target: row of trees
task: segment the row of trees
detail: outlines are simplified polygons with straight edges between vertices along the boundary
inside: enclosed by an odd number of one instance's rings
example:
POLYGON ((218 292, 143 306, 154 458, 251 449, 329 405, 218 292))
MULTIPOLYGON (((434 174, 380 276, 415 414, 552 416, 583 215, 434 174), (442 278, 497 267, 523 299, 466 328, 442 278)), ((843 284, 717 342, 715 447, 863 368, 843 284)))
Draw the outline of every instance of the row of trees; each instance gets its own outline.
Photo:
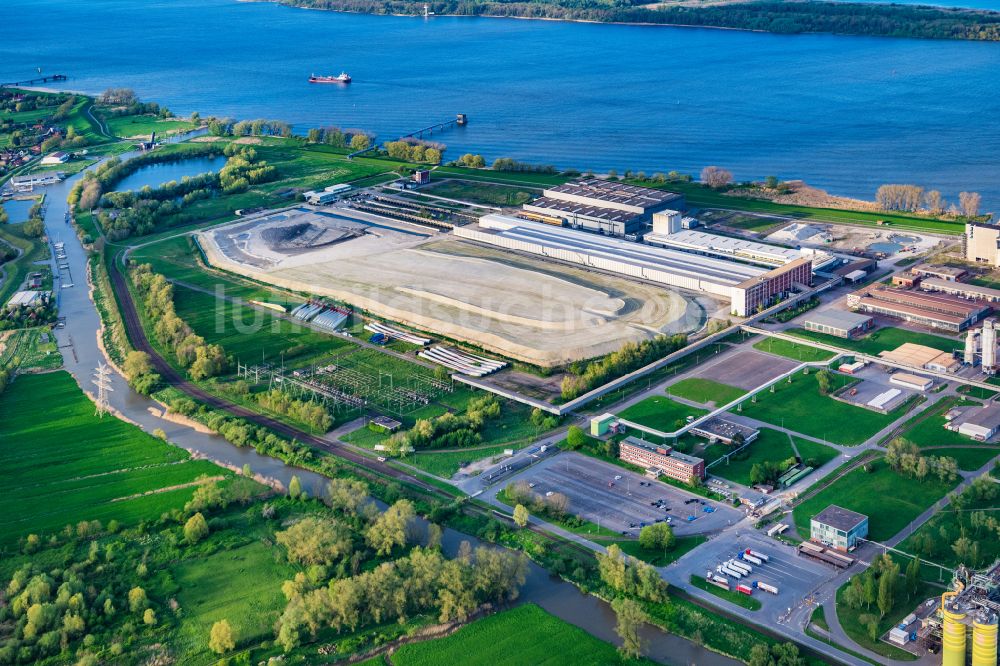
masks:
POLYGON ((313 589, 301 578, 283 588, 289 602, 277 623, 277 642, 287 651, 314 637, 319 629, 328 627, 339 633, 386 622, 401 621, 420 613, 435 612, 441 622, 463 621, 484 603, 501 603, 515 599, 526 578, 527 566, 525 556, 500 549, 480 546, 473 551, 466 542, 458 557, 448 560, 436 549, 414 548, 407 556, 383 563, 373 570, 351 577, 332 580, 326 585, 313 589))
POLYGON ((960 192, 958 204, 949 205, 939 190, 929 190, 925 191, 923 187, 907 184, 886 184, 879 187, 876 193, 876 202, 883 210, 894 211, 916 212, 923 210, 934 215, 943 215, 946 211, 951 215, 956 217, 977 218, 980 213, 981 197, 979 193, 973 192, 960 192))
POLYGON ((943 456, 939 457, 923 455, 919 447, 914 443, 901 437, 896 437, 888 444, 885 460, 892 470, 907 477, 922 481, 934 475, 942 482, 953 482, 959 477, 957 459, 943 456))
POLYGON ((657 336, 649 340, 627 343, 620 349, 599 360, 592 361, 582 368, 577 364, 573 364, 561 384, 562 399, 571 400, 604 383, 640 368, 687 345, 687 336, 680 334, 671 336, 657 336))
POLYGON ((502 157, 496 159, 492 164, 492 169, 496 171, 509 172, 535 173, 552 174, 558 173, 558 171, 553 165, 535 165, 530 163, 518 161, 511 158, 502 157))
POLYGON ((154 333, 161 344, 173 351, 179 365, 187 370, 190 377, 195 380, 201 380, 221 374, 227 368, 228 360, 222 347, 216 344, 207 344, 202 337, 194 333, 188 324, 175 313, 173 286, 162 275, 154 273, 150 264, 142 264, 134 267, 130 273, 137 292, 143 300, 147 315, 154 324, 154 333))
POLYGON ((508 485, 505 489, 506 498, 509 503, 522 506, 536 515, 546 515, 561 521, 566 515, 570 506, 569 498, 562 493, 554 492, 550 495, 542 495, 532 490, 528 483, 523 481, 519 481, 508 485))
POLYGON ((497 418, 501 413, 501 403, 494 395, 483 395, 469 401, 466 411, 462 416, 447 412, 433 419, 419 419, 410 430, 396 433, 386 440, 387 451, 392 455, 404 455, 410 449, 452 448, 473 446, 483 441, 480 431, 488 420, 497 418))
POLYGON ((376 136, 369 131, 351 128, 343 129, 336 127, 327 127, 325 128, 311 128, 307 134, 307 142, 317 144, 324 144, 339 148, 349 148, 353 150, 364 150, 372 146, 376 136))
POLYGON ((430 144, 411 139, 386 142, 385 148, 389 157, 412 162, 418 162, 430 164, 440 164, 444 148, 442 144, 430 144))
POLYGON ((237 120, 230 118, 214 118, 208 118, 207 125, 209 133, 216 136, 273 136, 290 137, 292 133, 291 126, 286 122, 278 120, 257 119, 253 120, 237 120))

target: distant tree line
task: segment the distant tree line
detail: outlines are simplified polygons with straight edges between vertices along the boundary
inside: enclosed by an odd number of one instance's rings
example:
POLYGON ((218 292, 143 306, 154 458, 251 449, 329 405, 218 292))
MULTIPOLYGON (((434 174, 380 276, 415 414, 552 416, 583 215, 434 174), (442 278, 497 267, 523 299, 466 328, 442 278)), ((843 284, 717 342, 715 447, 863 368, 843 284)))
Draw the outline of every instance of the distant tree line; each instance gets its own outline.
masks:
POLYGON ((230 118, 220 118, 212 117, 207 120, 207 126, 209 133, 215 136, 234 136, 238 137, 249 136, 259 137, 270 136, 290 137, 292 133, 291 126, 286 122, 279 120, 256 119, 252 120, 237 120, 230 118))
POLYGON ((96 102, 101 107, 99 110, 102 117, 113 117, 137 115, 153 115, 163 118, 174 117, 168 108, 162 107, 157 102, 141 102, 135 92, 129 88, 108 88, 97 97, 96 102))
POLYGON ((687 345, 687 336, 680 334, 671 336, 661 335, 649 340, 627 343, 620 349, 602 358, 585 364, 577 363, 572 364, 561 385, 561 395, 564 400, 571 400, 604 383, 638 369, 687 345))
POLYGON ((554 174, 558 173, 558 169, 551 165, 535 165, 528 163, 515 160, 511 158, 502 157, 496 159, 492 164, 492 168, 497 171, 535 173, 554 174))
POLYGON ((384 146, 389 157, 412 162, 421 162, 429 164, 437 164, 441 162, 442 154, 445 149, 444 145, 439 143, 424 142, 414 139, 403 139, 401 140, 387 142, 384 146))
POLYGON ((353 150, 363 150, 372 146, 376 136, 368 131, 350 128, 344 129, 336 127, 326 127, 324 128, 311 128, 306 135, 309 143, 329 145, 338 148, 349 148, 353 150))
MULTIPOLYGON (((789 34, 802 33, 830 33, 874 36, 992 41, 1000 41, 1000 12, 891 4, 764 1, 710 6, 649 6, 642 0, 617 0, 613 4, 596 0, 551 0, 501 2, 497 1, 437 0, 429 3, 429 9, 438 14, 540 18, 605 22, 658 24, 731 28, 789 34)), ((374 14, 421 14, 424 6, 423 0, 278 0, 284 5, 374 14)))

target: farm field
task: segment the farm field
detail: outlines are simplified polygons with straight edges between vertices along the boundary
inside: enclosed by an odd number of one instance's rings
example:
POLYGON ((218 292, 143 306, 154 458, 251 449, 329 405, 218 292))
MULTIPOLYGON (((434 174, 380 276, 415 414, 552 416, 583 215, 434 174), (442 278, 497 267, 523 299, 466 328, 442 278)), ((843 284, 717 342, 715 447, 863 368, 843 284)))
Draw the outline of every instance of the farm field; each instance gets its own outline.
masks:
POLYGON ((667 387, 668 394, 673 395, 703 404, 711 402, 718 407, 729 403, 737 399, 747 392, 742 389, 708 379, 693 377, 682 380, 667 387))
MULTIPOLYGON (((795 456, 788 434, 763 427, 758 438, 746 450, 746 457, 742 459, 731 458, 729 463, 720 463, 709 470, 710 474, 747 486, 751 485, 750 474, 752 467, 756 464, 767 462, 779 463, 795 456)), ((807 464, 817 468, 836 457, 837 451, 830 447, 800 438, 795 438, 795 444, 803 460, 807 464)))
POLYGON ((28 369, 56 369, 62 366, 62 358, 51 332, 45 327, 4 331, 0 331, 0 369, 17 367, 23 370, 28 369))
MULTIPOLYGON (((465 666, 504 666, 574 664, 582 666, 593 666, 622 663, 614 647, 547 613, 533 604, 525 604, 516 608, 481 619, 444 638, 404 646, 391 656, 392 666, 437 666, 441 664, 461 664, 465 666)), ((654 663, 644 659, 624 663, 649 664, 654 663)))
POLYGON ((864 337, 855 339, 847 339, 803 329, 789 329, 786 333, 807 339, 870 355, 877 355, 883 351, 894 349, 907 342, 931 347, 942 351, 949 352, 962 347, 962 342, 954 339, 928 333, 907 330, 894 327, 886 327, 877 330, 864 337))
POLYGON ((836 354, 832 352, 802 344, 798 344, 782 339, 768 337, 753 344, 754 349, 782 356, 803 362, 812 362, 831 360, 836 354))
MULTIPOLYGON (((774 393, 765 391, 758 394, 756 403, 744 402, 742 414, 774 425, 780 425, 803 434, 843 445, 859 445, 904 414, 914 404, 912 400, 887 414, 882 414, 838 401, 820 393, 815 372, 805 376, 799 374, 793 375, 791 384, 784 381, 774 384, 774 393)), ((838 389, 853 379, 846 376, 833 373, 832 390, 838 389)))
POLYGON ((0 502, 0 544, 9 544, 30 533, 47 534, 83 520, 117 521, 130 524, 182 506, 193 494, 193 483, 201 476, 229 478, 231 473, 208 462, 190 460, 186 451, 169 445, 114 417, 95 417, 93 404, 86 398, 68 373, 55 373, 21 376, 0 397, 0 471, 6 490, 0 502), (49 418, 39 420, 37 406, 44 402, 49 418))
POLYGON ((832 504, 869 516, 869 537, 877 542, 890 538, 901 530, 922 512, 953 489, 957 483, 945 483, 930 477, 922 482, 906 478, 891 470, 882 458, 868 465, 873 471, 867 472, 861 467, 853 470, 794 508, 793 515, 799 534, 805 538, 809 536, 810 518, 832 504))
POLYGON ((708 410, 688 406, 669 399, 664 396, 651 396, 629 407, 618 414, 620 418, 666 432, 672 432, 683 425, 688 416, 698 417, 708 413, 708 410))

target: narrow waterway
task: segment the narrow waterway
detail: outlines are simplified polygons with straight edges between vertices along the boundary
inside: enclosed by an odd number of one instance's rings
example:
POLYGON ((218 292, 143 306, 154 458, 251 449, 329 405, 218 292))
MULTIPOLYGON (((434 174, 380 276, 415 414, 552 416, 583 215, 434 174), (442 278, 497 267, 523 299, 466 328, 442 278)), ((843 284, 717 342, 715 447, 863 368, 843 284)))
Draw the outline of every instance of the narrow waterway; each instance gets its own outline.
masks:
MULTIPOLYGON (((77 238, 74 228, 66 222, 68 193, 81 174, 47 189, 46 229, 50 242, 63 242, 67 259, 60 261, 69 265, 55 281, 60 312, 65 319, 65 328, 55 331, 65 366, 85 391, 91 392, 93 371, 106 360, 98 344, 100 317, 88 293, 87 280, 87 254, 77 238), (71 288, 61 289, 59 284, 74 284, 71 288)), ((287 465, 276 459, 258 454, 253 449, 236 447, 219 436, 205 434, 160 418, 153 413, 161 409, 157 403, 132 391, 122 376, 112 372, 110 403, 113 408, 148 431, 161 427, 171 442, 195 454, 229 466, 249 465, 254 473, 288 484, 293 475, 298 476, 304 487, 313 497, 320 496, 327 480, 319 474, 287 465)), ((532 562, 520 600, 536 603, 545 610, 603 640, 616 643, 614 612, 607 603, 595 597, 581 593, 576 587, 550 574, 532 562)), ((648 656, 661 663, 675 665, 731 666, 741 663, 702 648, 695 643, 647 625, 643 631, 648 656)), ((442 544, 446 554, 456 553, 462 540, 478 546, 479 539, 449 529, 445 531, 442 544)))

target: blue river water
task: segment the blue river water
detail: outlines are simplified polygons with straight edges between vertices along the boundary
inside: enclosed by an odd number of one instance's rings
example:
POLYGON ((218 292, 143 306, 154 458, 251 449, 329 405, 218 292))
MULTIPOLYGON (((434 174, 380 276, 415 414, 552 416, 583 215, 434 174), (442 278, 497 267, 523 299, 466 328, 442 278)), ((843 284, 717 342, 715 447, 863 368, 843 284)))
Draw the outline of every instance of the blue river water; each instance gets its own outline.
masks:
MULTIPOLYGON (((469 151, 582 169, 696 172, 712 163, 732 169, 737 178, 800 178, 837 194, 870 198, 880 183, 904 182, 941 190, 951 202, 961 190, 981 191, 986 210, 1000 209, 1000 51, 1000 44, 815 35, 788 36, 737 31, 445 17, 421 18, 341 14, 230 0, 6 0, 0 28, 0 81, 27 78, 37 71, 69 74, 68 88, 94 93, 110 86, 127 86, 177 112, 285 119, 299 130, 322 125, 371 129, 385 140, 467 112, 471 124, 439 135, 452 158, 469 151), (338 74, 343 69, 355 78, 350 86, 309 85, 309 73, 338 74)), ((979 0, 999 8, 1000 0, 979 0)))

